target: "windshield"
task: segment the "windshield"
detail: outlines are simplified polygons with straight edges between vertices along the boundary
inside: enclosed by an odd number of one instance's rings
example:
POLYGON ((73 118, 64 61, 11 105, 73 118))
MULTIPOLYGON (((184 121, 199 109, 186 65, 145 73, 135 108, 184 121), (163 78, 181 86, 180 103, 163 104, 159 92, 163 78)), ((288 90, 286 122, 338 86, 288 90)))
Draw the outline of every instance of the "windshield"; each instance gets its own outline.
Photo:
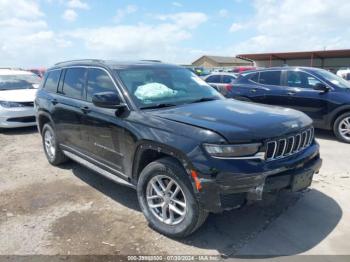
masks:
POLYGON ((38 76, 30 74, 20 74, 16 75, 0 75, 0 91, 3 90, 9 90, 28 89, 37 88, 41 80, 38 76))
POLYGON ((327 80, 333 84, 340 88, 350 88, 350 83, 342 78, 328 71, 324 70, 319 70, 318 73, 320 75, 327 80))
POLYGON ((140 69, 125 69, 116 71, 119 76, 131 95, 134 101, 139 108, 149 108, 157 106, 169 106, 218 99, 223 99, 222 95, 192 72, 186 69, 180 68, 144 68, 140 69))

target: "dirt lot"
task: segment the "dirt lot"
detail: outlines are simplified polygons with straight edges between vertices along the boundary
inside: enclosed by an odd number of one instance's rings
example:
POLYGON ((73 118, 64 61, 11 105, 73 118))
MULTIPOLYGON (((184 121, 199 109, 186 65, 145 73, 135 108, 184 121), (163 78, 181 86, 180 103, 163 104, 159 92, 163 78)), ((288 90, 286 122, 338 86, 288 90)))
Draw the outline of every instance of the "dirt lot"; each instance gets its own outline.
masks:
POLYGON ((201 255, 207 254, 237 256, 247 254, 260 254, 274 256, 300 254, 350 254, 350 164, 350 145, 338 142, 327 132, 318 132, 318 140, 321 145, 321 152, 324 163, 320 174, 315 176, 312 188, 302 193, 282 193, 276 198, 270 197, 258 204, 219 215, 210 215, 204 226, 195 234, 184 240, 173 240, 160 235, 149 228, 138 206, 136 195, 132 189, 114 184, 83 167, 72 162, 57 168, 50 166, 46 160, 42 149, 40 137, 35 128, 0 131, 0 255, 47 254, 190 254, 201 255))

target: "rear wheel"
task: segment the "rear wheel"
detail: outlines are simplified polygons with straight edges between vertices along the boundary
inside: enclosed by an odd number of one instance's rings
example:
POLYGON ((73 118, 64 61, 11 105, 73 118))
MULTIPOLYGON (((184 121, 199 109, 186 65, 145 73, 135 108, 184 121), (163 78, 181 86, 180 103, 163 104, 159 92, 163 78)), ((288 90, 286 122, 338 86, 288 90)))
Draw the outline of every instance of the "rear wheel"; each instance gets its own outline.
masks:
POLYGON ((42 140, 45 154, 50 164, 55 165, 55 166, 63 163, 67 161, 68 159, 64 154, 59 147, 57 143, 56 136, 54 130, 51 125, 48 123, 43 126, 42 133, 42 140))
POLYGON ((333 130, 337 138, 341 141, 346 143, 350 143, 350 112, 349 112, 341 115, 335 120, 333 130))
POLYGON ((201 209, 198 202, 195 197, 189 178, 183 167, 174 160, 170 158, 164 158, 151 163, 141 172, 137 188, 138 198, 142 210, 151 227, 163 234, 172 237, 184 237, 192 233, 203 224, 207 217, 207 212, 201 209))

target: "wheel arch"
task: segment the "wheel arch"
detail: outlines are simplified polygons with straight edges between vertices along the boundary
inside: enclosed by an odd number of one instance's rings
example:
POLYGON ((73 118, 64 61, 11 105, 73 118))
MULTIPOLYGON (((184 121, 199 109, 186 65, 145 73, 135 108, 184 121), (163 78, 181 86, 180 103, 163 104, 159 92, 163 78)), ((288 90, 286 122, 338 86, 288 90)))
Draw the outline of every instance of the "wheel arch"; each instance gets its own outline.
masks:
POLYGON ((133 164, 132 171, 132 179, 137 182, 140 174, 143 169, 150 163, 164 157, 169 157, 175 160, 182 166, 189 177, 190 181, 196 191, 195 183, 191 177, 192 171, 194 168, 189 160, 186 155, 177 149, 170 146, 165 145, 151 141, 143 141, 139 143, 135 151, 133 164))
POLYGON ((52 118, 48 113, 44 112, 40 112, 40 114, 39 112, 37 116, 38 128, 40 134, 41 134, 43 126, 47 123, 50 122, 53 124, 52 118))
POLYGON ((335 122, 338 117, 343 114, 349 112, 350 114, 350 105, 345 105, 343 106, 342 106, 338 108, 331 114, 329 124, 329 126, 332 130, 334 126, 334 124, 335 122))

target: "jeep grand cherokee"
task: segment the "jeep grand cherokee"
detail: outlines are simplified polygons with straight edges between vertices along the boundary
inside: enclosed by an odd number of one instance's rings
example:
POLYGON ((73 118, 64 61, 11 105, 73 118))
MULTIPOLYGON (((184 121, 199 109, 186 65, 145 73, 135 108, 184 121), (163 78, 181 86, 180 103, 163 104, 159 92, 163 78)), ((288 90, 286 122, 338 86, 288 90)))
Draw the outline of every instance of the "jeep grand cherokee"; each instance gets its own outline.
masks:
POLYGON ((159 232, 172 237, 183 237, 190 234, 203 224, 209 212, 219 212, 239 207, 250 201, 261 200, 264 192, 275 192, 282 189, 299 191, 311 185, 313 174, 318 172, 321 165, 319 146, 315 140, 311 119, 301 112, 290 109, 260 105, 225 98, 190 71, 174 65, 145 61, 129 63, 95 60, 82 60, 59 63, 48 70, 35 101, 38 128, 41 134, 46 157, 52 165, 58 165, 70 158, 108 178, 136 189, 140 206, 150 225, 159 232))

